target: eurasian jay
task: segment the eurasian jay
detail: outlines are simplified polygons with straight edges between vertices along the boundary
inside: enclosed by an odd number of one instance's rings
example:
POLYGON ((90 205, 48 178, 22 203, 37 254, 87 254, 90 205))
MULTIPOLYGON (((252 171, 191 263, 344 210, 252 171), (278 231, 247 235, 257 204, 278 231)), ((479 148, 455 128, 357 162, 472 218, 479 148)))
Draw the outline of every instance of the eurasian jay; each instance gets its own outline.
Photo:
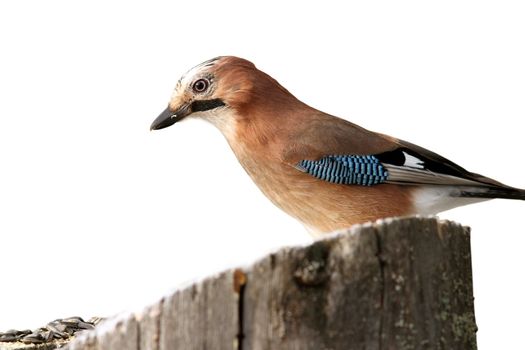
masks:
POLYGON ((525 190, 507 186, 494 180, 471 172, 435 153, 405 141, 367 130, 350 122, 317 110, 300 101, 274 79, 256 68, 253 63, 237 57, 225 56, 206 61, 184 74, 178 82, 168 106, 152 123, 151 130, 163 129, 190 116, 206 119, 221 131, 241 164, 261 190, 274 204, 304 224, 311 233, 316 235, 348 227, 355 224, 387 217, 414 215, 431 215, 456 207, 495 198, 525 199, 525 190))

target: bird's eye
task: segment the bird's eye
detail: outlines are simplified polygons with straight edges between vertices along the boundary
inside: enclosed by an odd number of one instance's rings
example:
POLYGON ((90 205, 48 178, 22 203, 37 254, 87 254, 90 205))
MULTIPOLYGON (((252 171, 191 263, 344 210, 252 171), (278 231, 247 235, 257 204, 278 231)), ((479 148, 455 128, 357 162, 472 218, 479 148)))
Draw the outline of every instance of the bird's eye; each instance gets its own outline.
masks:
POLYGON ((209 81, 205 79, 199 79, 194 82, 192 87, 194 92, 199 93, 205 92, 208 89, 209 85, 209 81))

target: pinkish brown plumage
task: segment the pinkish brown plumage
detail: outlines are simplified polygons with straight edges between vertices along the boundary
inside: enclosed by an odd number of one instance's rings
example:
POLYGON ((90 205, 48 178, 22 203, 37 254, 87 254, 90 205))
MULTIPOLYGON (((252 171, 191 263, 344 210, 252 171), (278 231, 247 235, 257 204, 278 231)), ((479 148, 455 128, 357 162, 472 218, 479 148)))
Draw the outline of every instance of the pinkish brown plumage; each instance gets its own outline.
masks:
POLYGON ((319 111, 300 101, 274 79, 258 69, 249 61, 235 57, 219 57, 195 67, 182 77, 177 86, 168 107, 152 124, 152 129, 164 128, 188 116, 206 119, 217 127, 224 135, 240 163, 265 195, 276 205, 300 221, 313 233, 324 233, 348 227, 354 224, 386 217, 416 214, 432 214, 458 206, 498 197, 520 199, 525 199, 525 192, 468 171, 428 150, 391 137, 369 131, 347 121, 319 111))

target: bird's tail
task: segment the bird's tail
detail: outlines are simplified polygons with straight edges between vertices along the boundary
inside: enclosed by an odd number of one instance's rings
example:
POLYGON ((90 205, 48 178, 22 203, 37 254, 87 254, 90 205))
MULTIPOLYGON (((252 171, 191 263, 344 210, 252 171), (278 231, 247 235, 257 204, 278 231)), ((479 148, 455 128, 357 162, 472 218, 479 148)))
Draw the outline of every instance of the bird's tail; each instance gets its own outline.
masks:
POLYGON ((525 200, 525 190, 506 186, 499 187, 476 187, 466 188, 462 189, 459 193, 459 197, 476 198, 483 198, 490 199, 497 198, 508 199, 525 200))

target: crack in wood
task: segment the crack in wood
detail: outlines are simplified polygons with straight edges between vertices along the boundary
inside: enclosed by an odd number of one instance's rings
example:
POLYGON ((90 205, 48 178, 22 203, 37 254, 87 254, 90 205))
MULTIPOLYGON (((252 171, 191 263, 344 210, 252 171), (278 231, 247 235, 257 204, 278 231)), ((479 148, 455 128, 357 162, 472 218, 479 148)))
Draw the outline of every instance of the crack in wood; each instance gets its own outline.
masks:
POLYGON ((373 228, 373 233, 376 239, 377 248, 376 256, 379 264, 379 268, 380 274, 379 273, 380 283, 380 298, 379 319, 378 350, 382 350, 383 348, 382 340, 383 336, 384 318, 384 306, 386 289, 385 284, 385 268, 386 262, 382 255, 383 251, 381 239, 379 233, 376 228, 373 228))
POLYGON ((155 333, 154 340, 155 350, 159 350, 160 348, 160 342, 162 329, 161 324, 161 322, 163 314, 163 309, 165 301, 165 298, 162 298, 159 302, 159 314, 155 321, 155 333))
POLYGON ((242 284, 239 289, 238 312, 238 327, 237 340, 237 349, 239 350, 243 350, 243 343, 245 335, 244 334, 244 305, 245 299, 244 301, 245 288, 245 284, 242 284))

